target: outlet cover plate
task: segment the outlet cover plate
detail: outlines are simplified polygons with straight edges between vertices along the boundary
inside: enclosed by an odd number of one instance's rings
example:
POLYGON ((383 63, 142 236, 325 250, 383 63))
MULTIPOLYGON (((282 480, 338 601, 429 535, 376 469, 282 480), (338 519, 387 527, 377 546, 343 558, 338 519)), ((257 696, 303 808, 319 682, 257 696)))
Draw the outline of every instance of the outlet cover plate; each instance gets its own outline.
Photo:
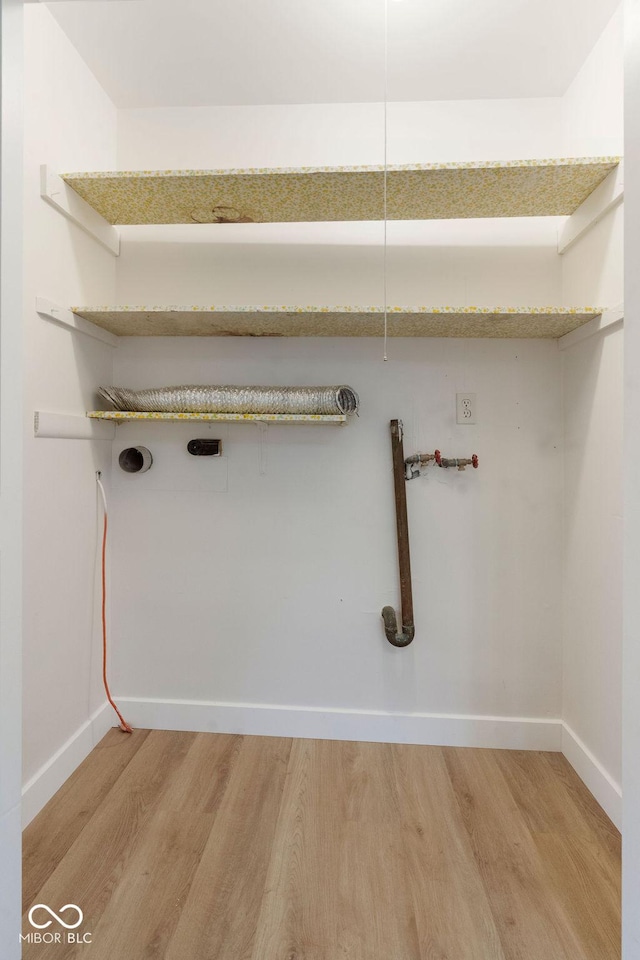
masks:
POLYGON ((477 402, 475 393, 464 392, 456 394, 456 424, 472 425, 477 423, 477 402))

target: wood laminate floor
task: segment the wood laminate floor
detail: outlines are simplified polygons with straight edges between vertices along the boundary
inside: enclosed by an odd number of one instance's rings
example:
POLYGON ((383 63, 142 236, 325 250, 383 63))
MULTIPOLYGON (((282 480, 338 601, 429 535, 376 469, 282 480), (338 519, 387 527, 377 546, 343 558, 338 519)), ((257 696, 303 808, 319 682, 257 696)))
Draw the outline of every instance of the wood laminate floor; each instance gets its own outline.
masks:
MULTIPOLYGON (((24 960, 157 960, 620 960, 620 836, 563 757, 558 754, 135 730, 131 737, 112 729, 26 831, 24 839, 24 934, 30 931, 27 912, 37 902, 56 910, 71 902, 83 908, 84 921, 75 934, 91 933, 91 944, 24 943, 24 960)), ((45 932, 64 931, 54 919, 45 932)), ((44 924, 48 916, 41 911, 33 917, 44 924)))

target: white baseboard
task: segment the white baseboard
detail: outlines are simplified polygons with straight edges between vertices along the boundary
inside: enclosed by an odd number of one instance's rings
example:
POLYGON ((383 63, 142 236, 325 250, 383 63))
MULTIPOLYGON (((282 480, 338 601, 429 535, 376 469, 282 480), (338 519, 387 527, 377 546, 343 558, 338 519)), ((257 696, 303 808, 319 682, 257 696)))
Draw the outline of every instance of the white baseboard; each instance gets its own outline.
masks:
POLYGON ((618 829, 621 829, 622 815, 622 793, 620 785, 615 781, 587 747, 567 724, 562 723, 562 752, 587 787, 618 829))
POLYGON ((448 715, 416 713, 406 714, 377 711, 363 711, 260 704, 225 703, 128 698, 120 696, 117 700, 131 725, 145 728, 319 739, 351 740, 457 746, 560 751, 562 725, 560 720, 512 717, 448 715))
POLYGON ((115 719, 106 701, 62 746, 35 774, 22 788, 22 822, 23 828, 28 825, 103 737, 115 723, 115 719))
MULTIPOLYGON (((350 740, 486 748, 561 751, 617 827, 621 824, 621 789, 577 735, 563 722, 555 719, 364 711, 258 704, 165 700, 118 697, 117 701, 122 707, 128 721, 136 728, 177 730, 320 739, 350 740)), ((25 785, 22 792, 22 825, 26 827, 115 723, 109 707, 105 702, 25 785)))

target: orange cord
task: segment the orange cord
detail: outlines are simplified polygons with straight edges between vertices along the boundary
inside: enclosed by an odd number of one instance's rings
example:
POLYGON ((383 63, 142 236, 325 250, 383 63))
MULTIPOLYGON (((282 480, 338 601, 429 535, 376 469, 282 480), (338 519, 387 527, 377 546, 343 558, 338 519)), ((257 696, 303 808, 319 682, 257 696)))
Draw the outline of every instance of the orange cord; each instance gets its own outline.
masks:
POLYGON ((108 521, 106 510, 104 510, 104 518, 102 548, 102 625, 103 647, 103 682, 107 697, 110 704, 117 715, 120 722, 120 726, 123 731, 130 734, 134 731, 132 728, 124 719, 114 701, 111 695, 107 678, 107 637, 106 614, 106 552, 108 521))

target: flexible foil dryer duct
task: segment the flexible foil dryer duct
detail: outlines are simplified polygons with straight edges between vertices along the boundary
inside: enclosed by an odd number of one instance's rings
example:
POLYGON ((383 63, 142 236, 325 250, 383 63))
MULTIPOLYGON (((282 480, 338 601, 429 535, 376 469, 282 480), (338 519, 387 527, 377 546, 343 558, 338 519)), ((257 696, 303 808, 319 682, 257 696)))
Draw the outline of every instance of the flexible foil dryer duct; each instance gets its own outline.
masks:
POLYGON ((289 414, 328 415, 357 413, 359 405, 358 394, 350 387, 346 385, 311 387, 225 386, 206 386, 186 385, 135 391, 127 388, 105 387, 99 389, 99 394, 118 410, 143 412, 289 414))

